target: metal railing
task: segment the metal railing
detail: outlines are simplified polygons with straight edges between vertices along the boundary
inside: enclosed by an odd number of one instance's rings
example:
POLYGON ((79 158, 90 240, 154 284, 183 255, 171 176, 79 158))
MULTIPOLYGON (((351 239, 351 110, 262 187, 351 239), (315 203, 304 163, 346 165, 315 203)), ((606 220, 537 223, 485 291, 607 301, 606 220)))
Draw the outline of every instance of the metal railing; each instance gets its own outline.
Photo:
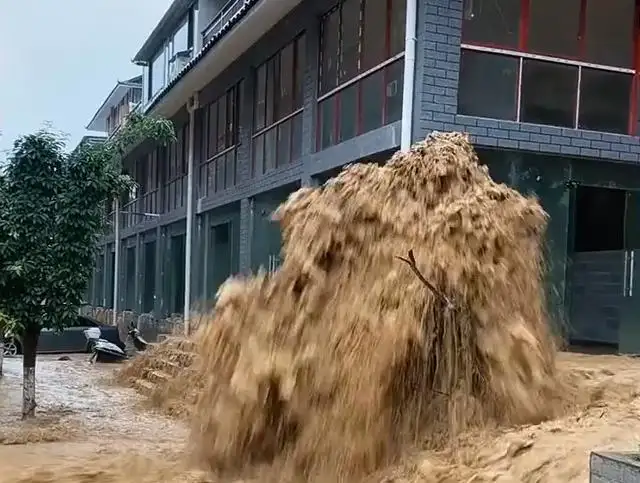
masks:
POLYGON ((221 9, 208 25, 202 32, 203 40, 203 46, 213 37, 220 33, 245 4, 245 0, 229 0, 221 9))

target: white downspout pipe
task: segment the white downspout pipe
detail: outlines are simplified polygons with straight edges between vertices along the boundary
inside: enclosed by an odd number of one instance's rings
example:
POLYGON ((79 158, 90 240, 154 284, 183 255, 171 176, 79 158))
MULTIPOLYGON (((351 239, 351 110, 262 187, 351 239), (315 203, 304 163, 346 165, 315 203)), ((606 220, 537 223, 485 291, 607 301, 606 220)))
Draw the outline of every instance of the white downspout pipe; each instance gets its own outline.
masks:
POLYGON ((194 166, 195 136, 195 113, 198 106, 198 99, 196 93, 189 101, 187 107, 189 114, 188 147, 187 197, 185 249, 184 319, 184 331, 187 338, 190 334, 191 298, 191 281, 193 226, 194 218, 194 166))
POLYGON ((120 233, 120 219, 119 217, 120 213, 119 200, 116 196, 114 203, 114 270, 113 293, 113 325, 117 326, 118 301, 119 289, 119 277, 120 255, 121 246, 120 233))
POLYGON ((404 68, 403 98, 401 128, 401 142, 400 147, 403 152, 410 148, 412 140, 415 80, 416 56, 417 32, 417 12, 418 0, 407 0, 407 4, 405 24, 405 45, 404 68))

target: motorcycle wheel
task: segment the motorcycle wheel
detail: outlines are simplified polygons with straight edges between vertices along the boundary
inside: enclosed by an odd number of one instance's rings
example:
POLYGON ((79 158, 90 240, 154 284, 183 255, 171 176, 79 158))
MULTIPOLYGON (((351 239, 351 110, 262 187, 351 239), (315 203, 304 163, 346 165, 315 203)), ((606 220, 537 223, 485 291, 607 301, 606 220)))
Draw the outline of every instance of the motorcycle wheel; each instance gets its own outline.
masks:
POLYGON ((17 355, 18 353, 18 349, 16 344, 13 340, 9 340, 9 341, 4 342, 4 348, 3 355, 13 357, 17 355))

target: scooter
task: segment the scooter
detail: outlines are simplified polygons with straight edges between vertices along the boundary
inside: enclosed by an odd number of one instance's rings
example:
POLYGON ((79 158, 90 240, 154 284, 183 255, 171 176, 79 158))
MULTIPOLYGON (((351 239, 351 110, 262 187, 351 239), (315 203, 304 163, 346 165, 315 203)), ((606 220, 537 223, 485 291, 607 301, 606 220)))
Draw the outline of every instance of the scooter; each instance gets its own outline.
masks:
POLYGON ((137 351, 145 351, 149 347, 149 343, 142 337, 139 330, 135 326, 131 326, 128 332, 128 334, 131 338, 133 342, 134 346, 137 351))
POLYGON ((125 352, 117 345, 105 339, 101 339, 101 330, 97 327, 92 327, 83 331, 87 341, 87 348, 91 355, 89 359, 89 363, 99 362, 103 362, 107 363, 112 362, 120 362, 127 359, 125 352))

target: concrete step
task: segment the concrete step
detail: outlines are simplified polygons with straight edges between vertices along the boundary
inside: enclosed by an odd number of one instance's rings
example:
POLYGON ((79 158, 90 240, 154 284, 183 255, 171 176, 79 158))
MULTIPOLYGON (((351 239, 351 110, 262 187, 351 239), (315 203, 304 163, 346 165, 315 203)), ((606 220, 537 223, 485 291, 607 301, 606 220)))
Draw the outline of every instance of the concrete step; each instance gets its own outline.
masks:
POLYGON ((145 371, 145 378, 149 381, 155 384, 164 383, 172 379, 172 376, 161 370, 154 369, 150 369, 145 371))
POLYGON ((139 392, 146 395, 149 395, 155 391, 156 387, 154 383, 144 379, 135 379, 133 382, 133 387, 139 392))
POLYGON ((169 360, 157 360, 157 368, 162 370, 168 374, 174 377, 184 371, 185 367, 173 361, 169 360))

